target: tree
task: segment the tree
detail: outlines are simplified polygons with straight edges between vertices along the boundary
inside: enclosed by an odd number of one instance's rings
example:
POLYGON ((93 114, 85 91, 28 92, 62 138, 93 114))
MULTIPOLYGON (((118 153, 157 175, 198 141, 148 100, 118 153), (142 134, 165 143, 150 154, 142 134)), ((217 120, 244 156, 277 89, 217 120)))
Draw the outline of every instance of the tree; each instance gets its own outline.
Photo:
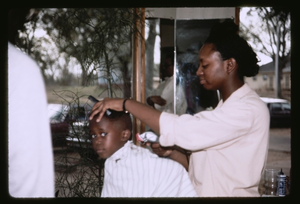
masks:
MULTIPOLYGON (((290 10, 286 8, 282 7, 279 8, 275 7, 258 7, 256 8, 251 8, 247 14, 250 16, 257 13, 261 23, 252 24, 248 27, 242 24, 241 25, 241 30, 246 38, 255 45, 254 49, 270 57, 275 61, 277 53, 277 50, 279 51, 278 55, 279 75, 279 82, 282 75, 282 69, 286 67, 290 60, 291 48, 290 50, 291 29, 290 22, 291 24, 290 15, 290 10), (279 46, 278 49, 277 47, 277 41, 279 46)), ((281 88, 280 83, 278 83, 278 96, 282 99, 281 88)))
POLYGON ((101 77, 106 79, 110 97, 113 93, 111 86, 118 84, 124 83, 124 97, 129 97, 131 94, 130 64, 131 60, 131 48, 132 34, 136 29, 135 20, 140 18, 140 14, 136 14, 133 8, 56 8, 50 9, 35 9, 39 11, 39 17, 28 23, 26 29, 20 33, 18 46, 34 58, 40 64, 45 80, 48 76, 44 73, 48 73, 52 69, 59 69, 58 61, 58 57, 62 53, 76 59, 81 68, 81 85, 84 86, 95 80, 95 72, 107 73, 101 77), (34 34, 37 28, 47 30, 47 37, 40 39, 36 38, 34 34), (55 43, 55 47, 58 53, 48 53, 49 47, 44 44, 46 41, 55 43))
MULTIPOLYGON (((61 8, 57 9, 51 9, 45 10, 42 20, 49 35, 52 37, 60 51, 60 52, 64 52, 76 58, 80 65, 82 70, 82 85, 87 85, 90 77, 94 71, 105 70, 108 75, 105 76, 108 82, 108 88, 112 85, 114 79, 111 75, 117 72, 116 70, 121 68, 121 73, 128 73, 128 64, 130 60, 131 50, 130 48, 132 32, 135 30, 135 26, 133 18, 135 14, 133 8, 93 8, 89 9, 83 8, 61 8)), ((123 81, 128 82, 128 76, 123 75, 123 81)))
MULTIPOLYGON (((131 76, 130 72, 131 52, 131 43, 132 33, 135 31, 136 21, 139 17, 133 8, 74 8, 56 8, 54 9, 40 9, 40 20, 33 22, 29 22, 26 29, 20 33, 19 46, 33 57, 34 57, 41 67, 46 78, 50 81, 55 80, 61 84, 69 84, 73 76, 70 72, 70 62, 75 58, 81 67, 82 75, 81 77, 82 85, 88 85, 90 81, 95 79, 97 72, 105 73, 102 77, 107 78, 108 95, 114 98, 112 88, 114 84, 118 88, 118 81, 125 84, 123 93, 125 97, 131 96, 131 76), (47 37, 42 39, 36 38, 34 34, 36 29, 42 27, 47 33, 47 37), (55 72, 57 68, 64 77, 55 79, 55 72), (53 42, 55 43, 54 50, 49 45, 53 42)), ((69 163, 74 162, 74 158, 68 157, 67 150, 55 156, 55 165, 62 164, 62 166, 56 169, 56 187, 59 191, 59 196, 95 197, 101 195, 101 188, 103 184, 103 162, 92 161, 86 156, 75 162, 78 169, 71 173, 69 163)), ((63 90, 58 92, 54 91, 63 101, 61 102, 69 106, 81 104, 81 98, 87 98, 87 95, 67 90, 63 90)), ((82 128, 78 127, 70 119, 69 124, 74 130, 74 135, 82 135, 82 128)), ((86 102, 86 106, 90 105, 86 102)))

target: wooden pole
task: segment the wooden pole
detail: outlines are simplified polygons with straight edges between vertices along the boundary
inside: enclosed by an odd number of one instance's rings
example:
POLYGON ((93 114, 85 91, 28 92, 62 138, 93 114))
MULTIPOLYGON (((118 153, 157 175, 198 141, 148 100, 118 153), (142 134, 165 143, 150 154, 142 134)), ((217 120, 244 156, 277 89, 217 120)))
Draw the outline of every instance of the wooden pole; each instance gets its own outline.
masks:
MULTIPOLYGON (((144 103, 145 103, 145 8, 136 8, 135 11, 135 17, 136 29, 134 33, 133 48, 133 98, 138 101, 144 103)), ((136 133, 141 133, 145 131, 145 124, 140 122, 141 121, 134 117, 133 120, 133 135, 135 136, 136 133)), ((136 140, 134 136, 133 138, 133 142, 136 143, 136 140)))
MULTIPOLYGON (((141 75, 141 102, 144 103, 145 103, 145 67, 145 8, 141 8, 141 39, 141 75)), ((140 131, 141 133, 145 131, 145 124, 141 122, 140 131)))
MULTIPOLYGON (((133 38, 133 81, 132 79, 133 85, 133 99, 139 101, 138 93, 139 91, 139 85, 138 81, 139 77, 139 69, 138 71, 139 63, 139 56, 138 58, 139 46, 138 34, 139 26, 138 18, 139 12, 139 8, 136 8, 135 10, 135 14, 134 18, 135 22, 135 28, 133 38)), ((137 118, 133 117, 133 132, 132 130, 133 136, 133 141, 135 144, 136 140, 135 135, 138 131, 138 128, 139 126, 137 118)))

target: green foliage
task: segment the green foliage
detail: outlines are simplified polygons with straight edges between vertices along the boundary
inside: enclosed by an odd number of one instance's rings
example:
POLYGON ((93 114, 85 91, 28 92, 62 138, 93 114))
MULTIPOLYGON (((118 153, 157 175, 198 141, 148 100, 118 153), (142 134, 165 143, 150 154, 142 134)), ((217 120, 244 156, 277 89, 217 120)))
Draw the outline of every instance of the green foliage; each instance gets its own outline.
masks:
POLYGON ((136 20, 140 18, 139 14, 135 14, 135 9, 131 8, 40 8, 42 9, 35 9, 39 11, 39 18, 36 18, 26 24, 25 29, 21 31, 19 37, 17 45, 23 50, 33 57, 41 68, 46 83, 57 83, 63 85, 73 85, 79 82, 83 87, 94 83, 100 77, 103 83, 107 84, 109 96, 113 96, 115 91, 113 87, 117 87, 123 90, 125 97, 130 97, 131 93, 131 50, 132 52, 131 44, 132 34, 136 30, 136 20), (70 69, 77 69, 82 76, 79 81, 70 69), (42 30, 47 32, 42 36, 37 36, 36 32, 42 30), (124 83, 124 87, 119 85, 124 83))
MULTIPOLYGON (((127 72, 128 66, 122 66, 124 62, 129 63, 131 58, 131 51, 130 46, 132 33, 135 29, 134 16, 135 16, 134 9, 130 8, 60 8, 56 9, 44 9, 43 12, 42 20, 44 27, 48 34, 53 40, 61 53, 63 52, 77 59, 81 67, 82 75, 82 85, 87 85, 92 77, 94 72, 101 70, 106 74, 103 76, 107 81, 110 86, 115 83, 112 75, 116 70, 121 68, 121 73, 127 72)), ((122 74, 116 74, 116 76, 122 77, 122 74)), ((126 79, 124 76, 122 80, 126 79)))
MULTIPOLYGON (((136 30, 136 20, 140 18, 133 8, 55 8, 51 9, 45 8, 41 8, 39 14, 39 18, 33 20, 27 23, 24 30, 19 33, 19 37, 17 43, 18 47, 32 56, 41 68, 46 83, 57 84, 65 86, 76 84, 76 78, 70 69, 74 65, 74 61, 79 65, 81 73, 81 87, 87 87, 92 84, 100 78, 105 79, 99 87, 96 97, 122 97, 122 92, 126 98, 131 96, 131 74, 129 65, 131 62, 131 42, 132 34, 136 30), (35 32, 42 29, 47 32, 43 36, 37 37, 35 32)), ((99 197, 103 183, 103 161, 95 161, 89 157, 96 153, 90 148, 80 148, 82 149, 77 156, 72 152, 76 151, 69 148, 63 151, 55 152, 56 181, 55 182, 56 191, 58 190, 58 197, 99 197)), ((77 90, 73 90, 67 87, 67 89, 57 90, 52 90, 52 94, 59 98, 60 102, 68 106, 83 104, 87 103, 87 93, 83 93, 77 90)), ((69 129, 74 137, 79 137, 82 132, 82 129, 73 124, 74 121, 70 121, 69 129)), ((83 129, 87 131, 88 123, 86 123, 83 129)))

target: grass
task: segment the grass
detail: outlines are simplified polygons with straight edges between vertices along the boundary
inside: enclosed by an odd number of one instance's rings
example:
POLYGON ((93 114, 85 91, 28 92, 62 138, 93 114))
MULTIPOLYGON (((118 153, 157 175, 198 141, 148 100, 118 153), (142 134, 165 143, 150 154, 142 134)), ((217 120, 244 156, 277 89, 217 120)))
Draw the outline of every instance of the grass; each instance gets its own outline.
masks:
MULTIPOLYGON (((74 102, 79 100, 80 103, 83 104, 88 102, 88 96, 91 95, 95 97, 96 98, 101 98, 108 97, 108 91, 104 88, 102 88, 98 86, 52 86, 46 86, 46 90, 48 103, 56 103, 60 104, 63 103, 74 102)), ((117 97, 122 97, 123 93, 119 90, 115 90, 115 95, 116 93, 117 97)))

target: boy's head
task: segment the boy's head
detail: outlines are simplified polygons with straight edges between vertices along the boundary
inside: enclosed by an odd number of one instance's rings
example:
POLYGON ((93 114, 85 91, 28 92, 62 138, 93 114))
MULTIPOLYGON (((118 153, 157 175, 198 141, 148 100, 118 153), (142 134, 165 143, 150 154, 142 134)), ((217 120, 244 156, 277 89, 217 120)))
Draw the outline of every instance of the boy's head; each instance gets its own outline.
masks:
POLYGON ((100 121, 101 122, 96 122, 97 115, 90 121, 89 126, 89 132, 92 143, 93 148, 99 156, 99 157, 104 159, 109 157, 122 147, 123 147, 126 142, 131 139, 132 123, 129 113, 114 111, 109 109, 105 113, 100 121))

